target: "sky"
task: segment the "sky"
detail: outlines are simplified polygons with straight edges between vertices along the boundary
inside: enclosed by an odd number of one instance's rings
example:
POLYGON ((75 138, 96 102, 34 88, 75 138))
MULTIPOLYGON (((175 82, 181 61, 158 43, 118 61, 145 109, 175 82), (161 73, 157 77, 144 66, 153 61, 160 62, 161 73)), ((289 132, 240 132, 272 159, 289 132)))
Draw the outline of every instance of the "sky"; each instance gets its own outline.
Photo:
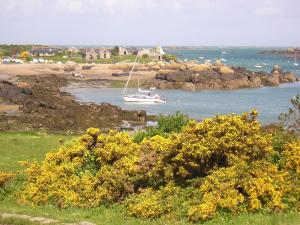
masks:
POLYGON ((158 43, 162 45, 213 46, 300 46, 300 0, 0 0, 0 43, 13 44, 79 45, 154 45, 158 43))

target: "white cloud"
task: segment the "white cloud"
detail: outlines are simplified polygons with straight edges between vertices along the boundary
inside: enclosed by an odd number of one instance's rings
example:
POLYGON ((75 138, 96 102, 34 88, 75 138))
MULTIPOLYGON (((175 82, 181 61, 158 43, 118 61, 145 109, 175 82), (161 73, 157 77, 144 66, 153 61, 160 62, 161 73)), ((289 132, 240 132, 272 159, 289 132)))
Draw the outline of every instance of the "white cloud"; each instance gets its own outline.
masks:
POLYGON ((16 0, 8 0, 10 1, 4 0, 0 0, 1 12, 4 13, 22 14, 23 13, 27 14, 30 13, 35 10, 42 7, 43 3, 42 0, 20 0, 22 1, 16 0))
POLYGON ((63 12, 78 13, 80 14, 85 13, 96 12, 100 12, 108 14, 128 14, 137 13, 141 11, 154 10, 164 10, 166 13, 170 11, 176 11, 174 12, 182 11, 186 9, 193 9, 197 8, 202 9, 212 7, 216 1, 214 0, 197 0, 199 1, 191 0, 0 0, 1 9, 3 13, 8 13, 16 11, 19 13, 27 13, 34 12, 37 8, 41 8, 46 11, 59 12, 63 12))
POLYGON ((58 11, 67 11, 73 13, 83 13, 84 11, 84 6, 83 1, 79 0, 62 0, 64 1, 59 0, 61 1, 56 1, 56 3, 54 5, 54 9, 58 11))
POLYGON ((254 10, 254 14, 258 16, 263 16, 261 17, 270 16, 275 16, 280 15, 280 9, 276 7, 272 6, 268 6, 270 7, 263 7, 257 8, 254 10))

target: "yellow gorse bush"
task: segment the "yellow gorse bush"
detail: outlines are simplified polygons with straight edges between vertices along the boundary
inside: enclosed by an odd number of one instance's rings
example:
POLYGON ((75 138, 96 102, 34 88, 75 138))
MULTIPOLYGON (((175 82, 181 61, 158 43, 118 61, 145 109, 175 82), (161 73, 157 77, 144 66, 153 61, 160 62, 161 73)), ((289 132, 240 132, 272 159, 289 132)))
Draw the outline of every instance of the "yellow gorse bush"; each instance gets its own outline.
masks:
POLYGON ((175 133, 168 138, 158 136, 145 140, 141 144, 142 154, 141 169, 144 173, 148 174, 151 181, 156 180, 156 184, 173 180, 181 182, 195 177, 206 176, 213 168, 226 167, 230 166, 242 161, 249 162, 269 157, 273 154, 272 141, 271 136, 262 134, 259 123, 255 121, 256 111, 251 114, 247 113, 235 116, 219 116, 199 122, 192 121, 179 133, 175 133))
POLYGON ((2 172, 0 170, 0 188, 3 188, 5 184, 9 182, 9 181, 16 175, 12 173, 2 172))
POLYGON ((102 203, 119 200, 127 194, 133 192, 132 178, 136 172, 138 157, 137 145, 133 143, 128 134, 115 132, 113 131, 106 135, 100 134, 99 130, 94 128, 89 128, 87 133, 54 151, 47 154, 45 160, 40 164, 36 163, 28 164, 28 168, 25 171, 27 179, 26 183, 26 187, 21 193, 21 197, 26 200, 30 200, 38 204, 42 204, 51 203, 63 208, 68 206, 89 207, 97 206, 102 203))
POLYGON ((288 174, 288 179, 286 179, 289 188, 288 193, 288 197, 289 203, 293 205, 296 209, 300 211, 300 140, 290 143, 285 146, 285 150, 283 152, 282 165, 287 172, 288 174))
POLYGON ((264 209, 271 211, 279 211, 289 207, 299 207, 299 171, 300 159, 299 141, 286 145, 284 151, 276 154, 272 146, 272 135, 266 134, 262 131, 260 123, 256 121, 257 111, 240 115, 232 115, 218 116, 207 119, 201 122, 191 121, 178 133, 173 133, 165 137, 159 135, 145 139, 140 143, 134 143, 131 136, 125 132, 111 131, 105 134, 94 128, 90 128, 84 135, 62 146, 58 150, 48 153, 44 161, 40 163, 27 164, 25 188, 19 193, 22 199, 38 204, 54 204, 60 207, 74 206, 79 207, 94 207, 104 204, 111 204, 115 202, 121 202, 127 209, 129 214, 136 217, 151 218, 164 216, 169 217, 185 217, 192 221, 212 219, 220 210, 236 214, 247 211, 256 211, 264 209), (273 161, 274 155, 280 155, 281 160, 273 161))

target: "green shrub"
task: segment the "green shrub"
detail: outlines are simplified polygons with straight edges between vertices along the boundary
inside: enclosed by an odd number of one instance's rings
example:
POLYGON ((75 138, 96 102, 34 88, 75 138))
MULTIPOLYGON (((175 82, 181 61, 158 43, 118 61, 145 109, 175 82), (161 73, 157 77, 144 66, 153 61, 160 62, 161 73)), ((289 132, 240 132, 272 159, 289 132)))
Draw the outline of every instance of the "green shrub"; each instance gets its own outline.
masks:
POLYGON ((297 94, 295 97, 290 100, 292 107, 290 107, 287 113, 282 113, 279 117, 280 120, 284 126, 287 130, 293 131, 299 134, 300 132, 300 94, 297 94))
POLYGON ((163 57, 164 60, 168 62, 173 61, 177 61, 177 57, 175 55, 169 54, 164 54, 163 57))
POLYGON ((145 138, 150 138, 156 135, 164 136, 164 137, 168 136, 169 133, 174 132, 180 132, 182 128, 183 127, 187 124, 189 120, 188 116, 179 112, 174 113, 176 114, 170 115, 159 115, 156 127, 150 127, 145 130, 147 131, 138 132, 133 138, 135 142, 139 143, 145 138))

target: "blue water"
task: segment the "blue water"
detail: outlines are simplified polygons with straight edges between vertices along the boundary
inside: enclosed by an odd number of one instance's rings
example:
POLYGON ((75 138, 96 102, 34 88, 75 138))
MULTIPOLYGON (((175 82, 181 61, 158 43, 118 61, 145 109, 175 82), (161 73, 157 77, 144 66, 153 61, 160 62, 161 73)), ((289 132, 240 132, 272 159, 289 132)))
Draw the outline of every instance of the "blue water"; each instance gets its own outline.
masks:
POLYGON ((278 55, 260 54, 258 53, 265 50, 284 50, 287 48, 264 48, 242 47, 199 47, 195 50, 176 50, 168 51, 168 53, 174 54, 178 56, 182 60, 196 60, 201 63, 205 62, 205 60, 211 60, 212 64, 215 60, 223 58, 227 61, 222 62, 229 65, 246 67, 247 68, 254 71, 261 71, 270 72, 275 64, 280 65, 284 71, 291 71, 300 76, 300 54, 297 58, 298 66, 293 66, 294 58, 287 57, 278 55), (260 64, 264 67, 260 68, 253 67, 257 64, 260 64), (202 59, 198 57, 205 57, 202 59), (222 54, 223 51, 226 54, 222 54))
MULTIPOLYGON (((297 94, 300 94, 300 82, 296 83, 290 84, 285 84, 278 87, 268 87, 253 89, 245 89, 225 91, 212 91, 190 92, 178 90, 155 90, 159 95, 167 100, 167 103, 163 104, 149 104, 125 103, 122 98, 122 90, 115 88, 67 88, 66 90, 75 96, 76 99, 83 102, 92 102, 97 103, 108 102, 112 104, 120 106, 124 109, 135 110, 146 110, 148 114, 170 114, 179 111, 187 114, 194 119, 201 119, 213 116, 218 114, 241 113, 256 108, 260 112, 259 119, 264 123, 277 122, 279 114, 287 111, 290 105, 289 100, 297 94)), ((136 89, 129 89, 128 93, 134 93, 136 89)))

